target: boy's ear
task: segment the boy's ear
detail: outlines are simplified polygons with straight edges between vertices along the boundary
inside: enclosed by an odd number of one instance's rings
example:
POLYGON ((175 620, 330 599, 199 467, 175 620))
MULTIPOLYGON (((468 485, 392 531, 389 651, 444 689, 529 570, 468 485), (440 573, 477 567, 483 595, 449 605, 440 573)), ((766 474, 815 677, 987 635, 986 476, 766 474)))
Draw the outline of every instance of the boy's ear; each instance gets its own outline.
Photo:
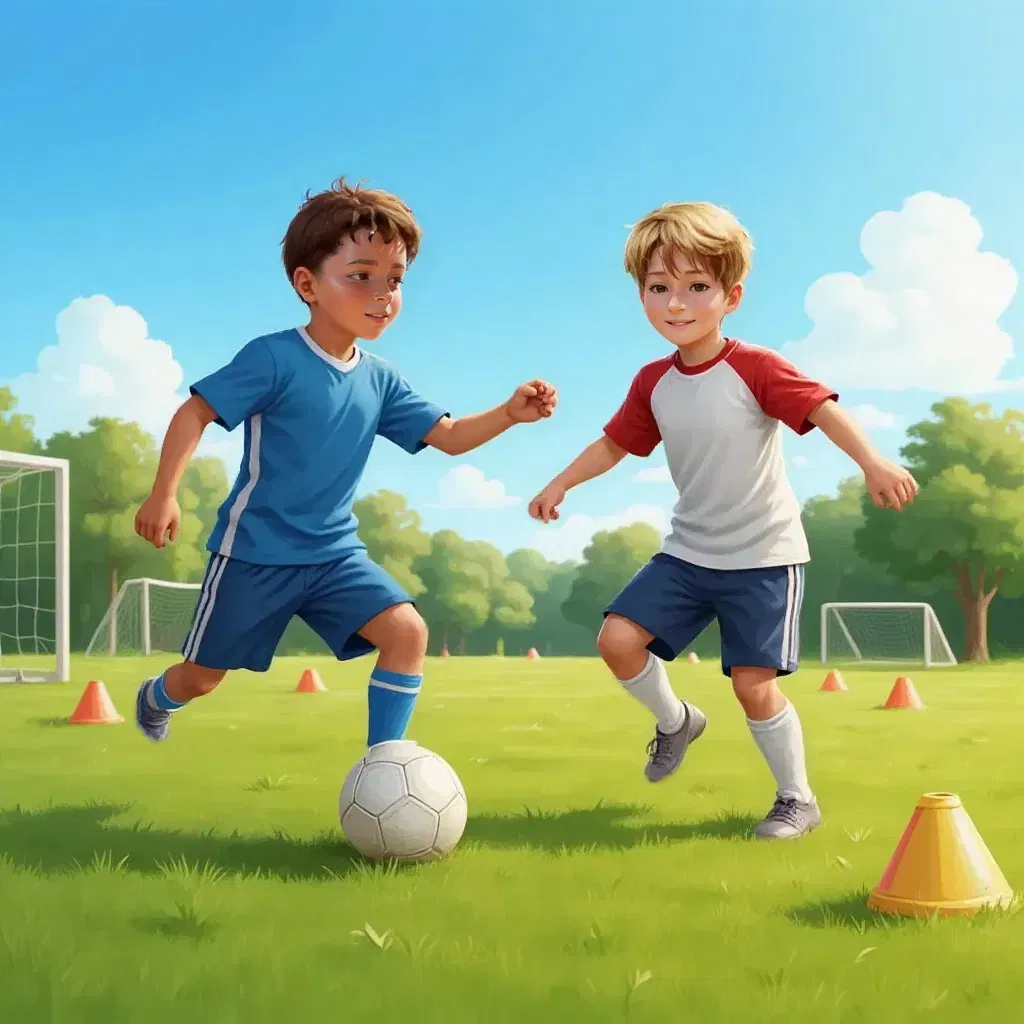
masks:
POLYGON ((744 293, 743 283, 737 283, 731 288, 727 297, 727 301, 726 308, 729 313, 733 312, 739 305, 744 293))
POLYGON ((292 280, 293 286, 300 297, 308 304, 312 304, 315 300, 315 295, 313 287, 315 278, 313 274, 308 268, 300 266, 296 268, 292 280))

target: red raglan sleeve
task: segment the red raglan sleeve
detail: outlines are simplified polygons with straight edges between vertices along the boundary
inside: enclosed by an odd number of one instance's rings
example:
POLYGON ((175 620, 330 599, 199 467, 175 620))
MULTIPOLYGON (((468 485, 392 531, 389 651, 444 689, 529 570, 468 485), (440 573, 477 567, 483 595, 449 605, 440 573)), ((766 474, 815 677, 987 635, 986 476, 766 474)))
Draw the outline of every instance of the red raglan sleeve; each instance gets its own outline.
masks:
POLYGON ((630 454, 643 457, 648 456, 662 440, 661 433, 652 410, 651 397, 654 385, 664 371, 658 366, 646 366, 635 376, 623 402, 604 428, 604 433, 611 441, 630 454))
POLYGON ((838 400, 838 392, 804 374, 777 352, 767 349, 749 350, 737 352, 730 362, 745 381, 765 414, 781 421, 800 436, 815 428, 807 417, 825 400, 838 400))

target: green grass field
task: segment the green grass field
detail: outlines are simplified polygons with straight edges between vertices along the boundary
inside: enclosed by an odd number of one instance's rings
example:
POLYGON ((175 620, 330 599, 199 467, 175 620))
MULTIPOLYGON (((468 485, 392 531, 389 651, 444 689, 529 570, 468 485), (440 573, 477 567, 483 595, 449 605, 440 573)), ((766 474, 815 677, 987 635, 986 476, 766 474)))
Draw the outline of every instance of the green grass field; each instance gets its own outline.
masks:
POLYGON ((917 921, 875 916, 864 905, 922 792, 956 791, 1012 884, 1024 886, 1021 669, 1016 665, 911 672, 927 710, 881 712, 894 671, 845 671, 850 693, 819 694, 822 669, 809 662, 785 687, 803 717, 811 774, 827 820, 820 830, 799 843, 759 844, 749 831, 771 803, 773 785, 717 664, 670 666, 675 685, 709 714, 709 728, 674 779, 653 787, 641 775, 651 722, 594 660, 455 659, 431 662, 410 735, 451 761, 467 787, 471 815, 463 843, 447 861, 401 869, 367 865, 344 844, 336 818, 341 779, 363 750, 367 661, 340 666, 328 661, 279 659, 267 675, 238 674, 176 718, 167 744, 148 744, 131 721, 136 680, 159 664, 77 659, 73 684, 0 687, 0 1018, 5 1024, 362 1022, 683 1021, 1009 1021, 1019 1014, 1024 915, 1004 912, 972 919, 917 921), (89 677, 103 679, 126 722, 112 727, 64 724, 89 677), (317 666, 331 692, 307 696, 292 692, 304 665, 317 666))

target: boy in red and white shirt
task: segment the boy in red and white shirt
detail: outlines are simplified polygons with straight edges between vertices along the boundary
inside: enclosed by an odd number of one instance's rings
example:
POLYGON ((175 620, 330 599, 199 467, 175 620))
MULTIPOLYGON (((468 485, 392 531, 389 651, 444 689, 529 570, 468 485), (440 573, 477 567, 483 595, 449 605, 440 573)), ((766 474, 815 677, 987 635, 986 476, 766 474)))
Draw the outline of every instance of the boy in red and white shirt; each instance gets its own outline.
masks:
POLYGON ((641 368, 603 434, 532 500, 529 514, 545 523, 555 518, 568 490, 613 468, 628 454, 646 457, 662 442, 679 496, 663 546, 607 607, 597 645, 603 660, 625 688, 658 718, 645 775, 653 783, 676 771, 689 745, 704 732, 707 717, 693 704, 678 699, 668 681, 663 661, 675 659, 715 617, 721 632, 723 673, 729 676, 753 737, 777 784, 774 806, 755 831, 759 838, 794 838, 820 825, 821 812, 807 778, 801 724, 797 712, 779 688, 776 679, 797 670, 804 564, 810 560, 798 503, 784 471, 782 424, 801 436, 816 426, 862 468, 874 504, 898 509, 913 500, 918 487, 910 473, 884 459, 837 402, 837 392, 805 376, 774 351, 722 336, 722 320, 739 306, 753 248, 747 233, 729 212, 704 202, 660 206, 633 227, 626 246, 625 267, 637 283, 647 319, 676 351, 641 368))

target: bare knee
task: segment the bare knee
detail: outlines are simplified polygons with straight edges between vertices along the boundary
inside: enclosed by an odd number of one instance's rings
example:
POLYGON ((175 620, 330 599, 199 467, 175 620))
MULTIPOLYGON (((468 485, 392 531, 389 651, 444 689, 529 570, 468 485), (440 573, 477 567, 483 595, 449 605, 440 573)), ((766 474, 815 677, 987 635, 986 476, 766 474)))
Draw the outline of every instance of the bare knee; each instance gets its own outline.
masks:
POLYGON ((759 667, 732 667, 731 672, 733 690, 747 717, 755 721, 765 720, 779 713, 785 705, 786 699, 778 686, 775 669, 759 667))
POLYGON ((412 604, 404 603, 390 608, 376 616, 359 632, 380 651, 382 657, 393 657, 412 658, 422 660, 426 652, 428 641, 428 628, 422 617, 412 604))
POLYGON ((605 619, 597 639, 598 652, 611 671, 620 679, 629 679, 641 672, 648 659, 647 646, 653 638, 651 634, 634 622, 617 615, 608 615, 605 619))
POLYGON ((209 668, 185 661, 165 672, 165 689, 169 697, 178 701, 191 700, 209 694, 220 684, 226 674, 226 670, 209 668))

